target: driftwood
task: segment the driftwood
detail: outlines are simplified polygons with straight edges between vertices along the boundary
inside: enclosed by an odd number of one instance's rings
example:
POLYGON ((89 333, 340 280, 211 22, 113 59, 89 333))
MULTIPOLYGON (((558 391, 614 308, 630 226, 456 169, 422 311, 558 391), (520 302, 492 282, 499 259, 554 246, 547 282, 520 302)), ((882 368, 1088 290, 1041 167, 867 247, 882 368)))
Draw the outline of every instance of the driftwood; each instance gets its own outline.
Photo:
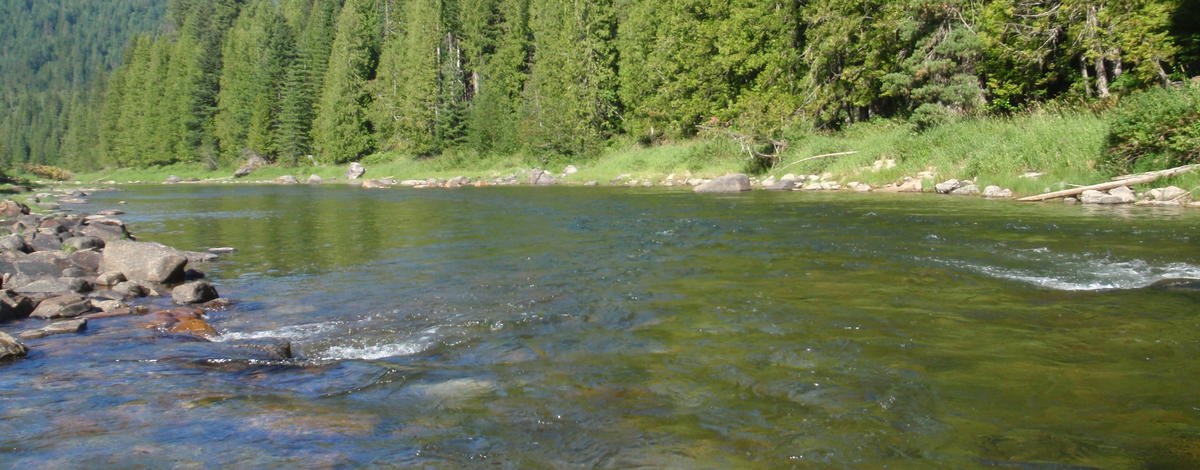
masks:
POLYGON ((818 155, 804 158, 790 163, 778 169, 781 170, 796 164, 812 160, 840 156, 850 155, 858 153, 858 151, 848 151, 846 152, 841 152, 818 155))
POLYGON ((1200 164, 1193 164, 1164 170, 1131 175, 1123 175, 1118 180, 1092 185, 1084 186, 1017 199, 1018 201, 1027 202, 1040 201, 1076 195, 1089 190, 1103 191, 1123 186, 1129 186, 1148 183, 1163 177, 1184 173, 1200 166, 1200 164))
POLYGON ((769 165, 773 165, 778 162, 782 153, 788 148, 788 142, 784 140, 773 139, 761 136, 736 132, 720 125, 710 122, 710 124, 696 126, 699 130, 720 133, 732 139, 739 144, 743 151, 747 153, 751 159, 758 159, 765 160, 769 165), (756 148, 770 145, 774 152, 770 153, 759 152, 756 148))

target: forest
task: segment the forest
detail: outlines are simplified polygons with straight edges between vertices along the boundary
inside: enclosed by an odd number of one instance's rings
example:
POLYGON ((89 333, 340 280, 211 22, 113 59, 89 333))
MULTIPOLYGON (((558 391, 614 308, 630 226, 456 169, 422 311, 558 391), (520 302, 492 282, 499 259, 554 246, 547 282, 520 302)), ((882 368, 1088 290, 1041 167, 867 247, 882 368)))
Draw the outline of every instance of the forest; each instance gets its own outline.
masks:
MULTIPOLYGON (((91 53, 66 74, 95 75, 55 81, 35 91, 4 87, 5 121, 1 156, 7 165, 28 161, 82 168, 154 166, 188 161, 223 167, 256 154, 283 165, 344 163, 382 152, 421 157, 523 153, 534 155, 588 155, 621 138, 646 144, 691 138, 702 128, 720 128, 768 138, 792 127, 832 131, 853 123, 883 118, 907 120, 918 131, 962 118, 1007 115, 1052 102, 1102 107, 1133 91, 1186 81, 1200 69, 1200 6, 1183 0, 806 0, 172 0, 161 15, 145 0, 80 3, 146 10, 135 17, 157 26, 119 24, 111 17, 96 41, 74 38, 55 47, 109 47, 128 36, 120 63, 104 63, 113 53, 91 53)), ((5 51, 5 70, 16 61, 5 51)), ((49 54, 33 47, 22 55, 49 54)), ((49 18, 28 25, 58 24, 49 18)))

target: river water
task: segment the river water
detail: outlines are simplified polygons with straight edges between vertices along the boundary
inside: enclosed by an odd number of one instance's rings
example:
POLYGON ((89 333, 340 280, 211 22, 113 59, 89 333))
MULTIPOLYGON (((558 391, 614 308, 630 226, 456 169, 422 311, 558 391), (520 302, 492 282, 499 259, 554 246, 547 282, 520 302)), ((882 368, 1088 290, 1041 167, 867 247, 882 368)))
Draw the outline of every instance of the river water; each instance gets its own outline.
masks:
MULTIPOLYGON (((136 317, 93 320, 85 334, 30 340, 31 356, 0 367, 0 466, 16 468, 823 468, 1199 468, 1200 458, 1200 293, 1145 288, 1165 278, 1200 278, 1200 212, 1042 205, 923 195, 866 195, 756 192, 736 195, 703 195, 658 189, 525 187, 448 190, 362 190, 347 187, 225 186, 141 186, 95 195, 85 211, 119 207, 137 237, 191 250, 230 245, 240 250, 202 268, 236 307, 209 316, 221 336, 211 344, 138 327, 136 317), (239 352, 238 343, 290 340, 297 360, 268 362, 239 352)), ((35 323, 4 325, 12 333, 35 323)))

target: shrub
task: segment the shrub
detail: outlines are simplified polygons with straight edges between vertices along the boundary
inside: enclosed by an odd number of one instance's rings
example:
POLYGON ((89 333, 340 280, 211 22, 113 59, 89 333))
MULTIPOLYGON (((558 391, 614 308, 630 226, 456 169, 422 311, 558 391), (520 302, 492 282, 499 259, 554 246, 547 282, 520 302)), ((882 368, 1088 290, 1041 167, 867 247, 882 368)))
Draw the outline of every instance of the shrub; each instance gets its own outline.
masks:
POLYGON ((1124 172, 1134 169, 1165 168, 1200 162, 1200 82, 1192 81, 1181 86, 1166 88, 1154 88, 1130 96, 1122 100, 1111 113, 1109 119, 1109 131, 1106 142, 1107 150, 1101 161, 1105 170, 1124 172))
POLYGON ((68 170, 61 168, 48 165, 33 164, 27 163, 20 163, 20 167, 31 174, 43 178, 60 181, 70 180, 74 178, 74 174, 68 170))

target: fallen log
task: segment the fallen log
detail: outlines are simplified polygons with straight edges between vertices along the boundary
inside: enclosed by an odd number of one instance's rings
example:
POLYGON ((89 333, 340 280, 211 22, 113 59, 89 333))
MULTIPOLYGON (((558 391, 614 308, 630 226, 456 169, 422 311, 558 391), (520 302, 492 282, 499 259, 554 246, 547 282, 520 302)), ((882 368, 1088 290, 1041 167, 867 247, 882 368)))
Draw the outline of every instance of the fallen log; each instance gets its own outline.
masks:
POLYGON ((1123 186, 1129 186, 1148 183, 1163 177, 1187 172, 1200 166, 1196 164, 1192 164, 1174 168, 1144 173, 1136 175, 1124 175, 1128 178, 1098 184, 1079 187, 1021 198, 1017 201, 1026 202, 1033 202, 1077 195, 1089 190, 1103 191, 1123 186))
POLYGON ((1190 164, 1170 169, 1148 172, 1132 174, 1128 174, 1114 177, 1110 180, 1115 181, 1121 181, 1130 179, 1150 174, 1158 173, 1162 173, 1162 176, 1168 176, 1189 171, 1197 167, 1200 167, 1200 164, 1190 164))

